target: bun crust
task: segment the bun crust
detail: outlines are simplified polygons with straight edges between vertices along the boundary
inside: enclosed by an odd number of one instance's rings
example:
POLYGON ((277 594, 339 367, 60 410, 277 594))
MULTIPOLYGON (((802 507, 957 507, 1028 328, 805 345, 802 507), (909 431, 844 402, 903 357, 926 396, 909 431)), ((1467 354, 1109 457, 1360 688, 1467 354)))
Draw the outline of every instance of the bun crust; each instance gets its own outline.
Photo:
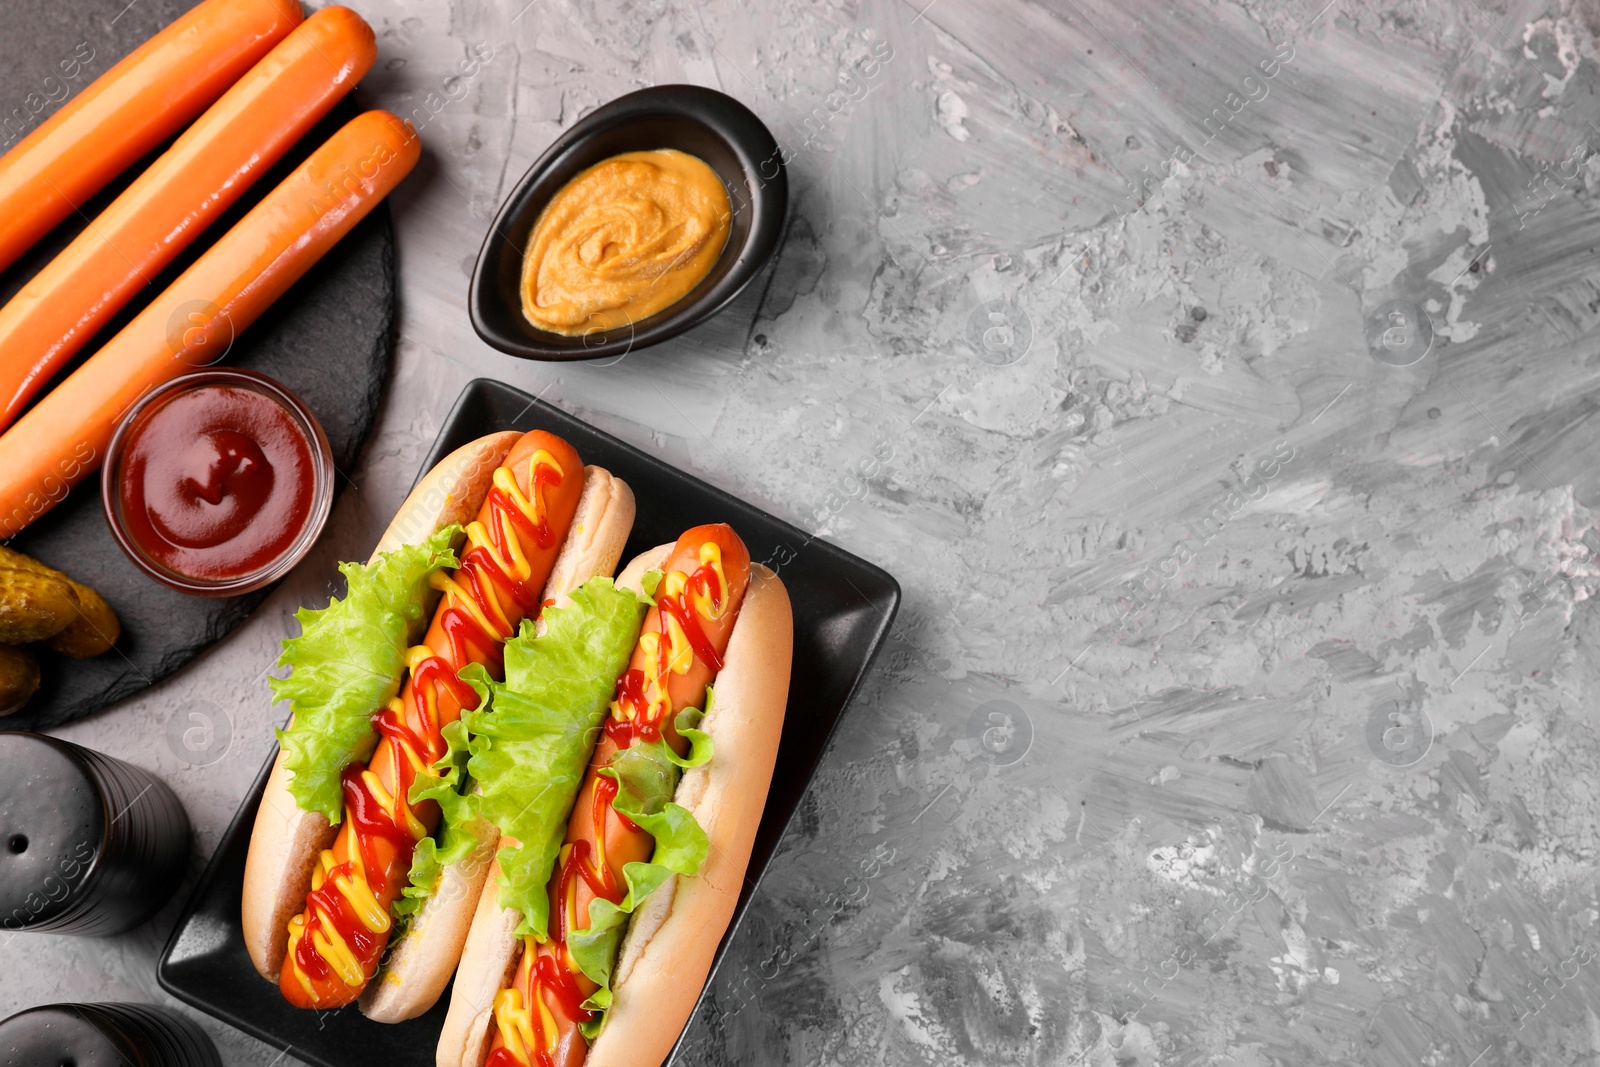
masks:
MULTIPOLYGON (((454 973, 499 842, 499 834, 491 827, 468 858, 443 868, 435 891, 413 916, 404 936, 389 949, 382 972, 369 984, 359 1001, 361 1012, 375 1021, 393 1023, 416 1017, 433 1007, 454 973)), ((613 575, 637 512, 631 488, 602 468, 590 465, 584 469, 584 485, 573 521, 545 587, 544 598, 560 600, 592 577, 613 575)))
POLYGON ((520 911, 500 908, 498 901, 499 864, 494 862, 482 887, 460 959, 447 1016, 442 1028, 436 1054, 437 1067, 481 1067, 489 1052, 495 994, 509 982, 520 959, 522 943, 513 933, 523 920, 520 911))
POLYGON ((473 519, 491 487, 494 470, 503 464, 523 435, 513 430, 488 435, 462 446, 435 465, 416 485, 401 505, 374 549, 372 558, 405 545, 419 542, 440 529, 453 523, 465 524, 473 519))
POLYGON ((651 570, 661 568, 670 556, 675 545, 668 543, 645 551, 636 556, 617 577, 616 584, 643 597, 644 593, 642 585, 644 575, 651 570))
POLYGON ((256 815, 245 871, 241 908, 243 935, 253 964, 261 975, 276 984, 286 955, 288 921, 304 905, 317 855, 333 844, 337 829, 320 813, 303 811, 289 793, 284 751, 278 752, 256 815))
MULTIPOLYGON (((760 564, 752 564, 750 583, 717 678, 713 707, 700 726, 714 737, 715 751, 711 762, 685 772, 674 799, 694 814, 710 840, 709 856, 698 877, 669 879, 641 905, 630 924, 613 978, 614 1001, 605 1028, 584 1059, 589 1067, 651 1067, 665 1061, 688 1020, 736 907, 774 768, 786 706, 793 651, 793 618, 787 591, 775 573, 760 564)), ((493 999, 513 974, 522 944, 512 935, 522 916, 498 906, 497 877, 485 883, 456 977, 455 989, 438 1048, 437 1067, 482 1067, 492 1041, 493 999)), ((669 543, 641 554, 618 576, 618 585, 639 591, 644 573, 663 564, 675 547, 669 543)))
MULTIPOLYGON (((288 922, 304 905, 316 857, 332 844, 338 830, 323 815, 302 810, 289 792, 284 753, 279 751, 256 815, 246 866, 241 905, 241 919, 246 946, 259 973, 276 984, 286 952, 288 922)), ((491 487, 493 473, 523 435, 505 431, 480 438, 447 455, 418 482, 397 511, 370 558, 408 543, 420 541, 452 523, 468 521, 478 510, 491 487)))

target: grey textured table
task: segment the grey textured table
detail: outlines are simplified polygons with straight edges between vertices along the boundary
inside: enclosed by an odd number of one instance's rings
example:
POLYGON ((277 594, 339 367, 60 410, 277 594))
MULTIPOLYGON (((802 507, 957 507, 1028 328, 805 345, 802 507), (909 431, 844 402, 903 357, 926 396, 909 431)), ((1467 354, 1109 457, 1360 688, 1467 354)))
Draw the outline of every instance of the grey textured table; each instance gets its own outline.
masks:
MULTIPOLYGON (((366 99, 425 120, 426 160, 395 198, 402 299, 397 366, 378 427, 320 549, 244 628, 158 689, 62 734, 164 773, 187 804, 208 852, 271 744, 264 675, 296 605, 325 595, 334 560, 366 553, 464 381, 487 374, 531 390, 885 566, 905 585, 903 618, 776 863, 693 1044, 703 1062, 1162 1064, 1600 1064, 1596 856, 1600 833, 1595 515, 1600 394, 1600 129, 1597 7, 1590 2, 1145 4, 1101 0, 784 3, 406 3, 359 3, 382 42, 366 99), (527 365, 489 351, 470 331, 463 294, 489 212, 557 132, 600 103, 643 84, 712 84, 747 101, 787 146, 796 201, 777 267, 729 312, 683 339, 603 367, 527 365), (167 730, 225 712, 205 767, 178 758, 167 730)), ((176 908, 111 942, 14 935, 1 940, 0 1011, 56 998, 161 1000, 152 967, 176 908)), ((232 1064, 292 1059, 208 1022, 232 1064)), ((112 18, 125 1, 94 2, 90 20, 112 18)))

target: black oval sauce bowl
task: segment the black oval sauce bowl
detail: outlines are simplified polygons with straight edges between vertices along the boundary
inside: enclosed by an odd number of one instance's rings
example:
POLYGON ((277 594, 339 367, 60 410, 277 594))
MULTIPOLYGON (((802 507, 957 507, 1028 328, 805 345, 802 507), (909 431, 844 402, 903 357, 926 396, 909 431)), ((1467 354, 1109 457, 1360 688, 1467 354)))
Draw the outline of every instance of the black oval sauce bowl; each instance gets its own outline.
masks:
POLYGON ((566 361, 616 356, 676 336, 725 308, 767 264, 779 242, 788 204, 787 175, 777 143, 763 122, 742 103, 716 90, 690 85, 666 85, 636 91, 606 104, 563 133, 525 174, 494 220, 477 260, 468 297, 473 328, 486 343, 507 354, 535 360, 566 361), (554 195, 583 170, 623 152, 676 149, 702 159, 721 177, 733 209, 727 245, 708 275, 676 303, 631 325, 570 337, 536 328, 523 316, 520 290, 523 255, 539 216, 554 195))

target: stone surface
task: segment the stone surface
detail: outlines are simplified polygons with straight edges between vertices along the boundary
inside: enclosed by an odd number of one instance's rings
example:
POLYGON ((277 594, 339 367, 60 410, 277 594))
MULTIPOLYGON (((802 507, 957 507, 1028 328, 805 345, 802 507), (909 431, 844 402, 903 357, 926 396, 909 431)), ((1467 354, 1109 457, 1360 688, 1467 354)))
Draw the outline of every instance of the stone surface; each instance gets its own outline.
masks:
MULTIPOLYGON (((0 721, 5 729, 46 729, 90 714, 169 675, 240 623, 265 599, 266 592, 228 598, 196 598, 165 588, 144 575, 121 552, 106 525, 96 476, 9 544, 65 571, 99 591, 119 614, 124 633, 113 652, 81 662, 41 649, 42 688, 22 711, 0 721)), ((338 469, 354 471, 363 439, 374 422, 390 358, 395 300, 393 228, 382 206, 231 345, 223 364, 256 370, 274 377, 302 398, 322 422, 338 469)), ((27 128, 54 111, 63 95, 83 86, 190 6, 181 0, 142 0, 111 23, 62 17, 67 6, 43 0, 13 5, 5 14, 17 31, 0 37, 0 100, 44 107, 27 128), (78 70, 77 78, 64 78, 63 69, 78 70)), ((173 265, 152 281, 152 291, 162 291, 201 251, 339 126, 360 112, 347 100, 267 173, 173 265)), ((0 277, 0 298, 7 298, 81 230, 87 220, 77 216, 0 277)), ((86 215, 109 202, 135 175, 131 171, 86 207, 86 215)), ((15 116, 0 137, 7 145, 25 130, 15 116)), ((108 338, 133 314, 130 307, 101 333, 108 338)), ((100 346, 95 340, 84 347, 83 358, 100 346)), ((350 481, 345 476, 335 488, 341 493, 350 481)))
MULTIPOLYGON (((241 623, 268 595, 265 591, 229 598, 198 598, 167 589, 138 570, 119 549, 105 521, 97 476, 10 543, 98 590, 118 613, 124 632, 113 652, 81 661, 41 649, 42 688, 22 711, 0 721, 8 729, 52 727, 88 715, 171 674, 241 623)), ((354 471, 362 440, 375 419, 389 361, 394 300, 393 232, 388 216, 380 210, 357 227, 334 253, 275 307, 268 320, 241 334, 224 364, 267 373, 303 398, 323 426, 340 471, 354 471)), ((341 476, 334 492, 341 495, 350 482, 341 476)))
MULTIPOLYGON (((166 683, 62 734, 163 772, 194 813, 200 854, 208 853, 272 740, 262 675, 298 604, 325 596, 334 561, 369 549, 464 381, 488 373, 547 398, 890 569, 907 593, 895 638, 831 754, 694 1033, 695 1062, 1141 1064, 1597 1063, 1594 858, 1600 839, 1595 532, 1600 283, 1594 6, 1573 0, 1191 4, 865 0, 855 5, 388 1, 363 5, 384 49, 368 97, 423 120, 426 161, 394 199, 401 281, 398 360, 377 428, 322 546, 247 624, 166 683), (471 334, 463 296, 487 217, 524 167, 580 114, 642 83, 712 84, 747 101, 791 150, 791 229, 770 280, 699 331, 608 366, 522 364, 491 352, 471 334), (166 730, 204 702, 232 726, 208 767, 169 749, 166 730), (1366 319, 1393 300, 1430 315, 1432 349, 1410 364, 1408 321, 1366 319), (479 43, 493 59, 460 74, 479 43)), ((105 943, 14 936, 1 941, 0 1009, 73 996, 160 1000, 152 967, 175 908, 132 936, 105 943)), ((208 1023, 230 1063, 269 1065, 294 1058, 208 1023)), ((86 27, 111 19, 120 1, 84 6, 86 27)))

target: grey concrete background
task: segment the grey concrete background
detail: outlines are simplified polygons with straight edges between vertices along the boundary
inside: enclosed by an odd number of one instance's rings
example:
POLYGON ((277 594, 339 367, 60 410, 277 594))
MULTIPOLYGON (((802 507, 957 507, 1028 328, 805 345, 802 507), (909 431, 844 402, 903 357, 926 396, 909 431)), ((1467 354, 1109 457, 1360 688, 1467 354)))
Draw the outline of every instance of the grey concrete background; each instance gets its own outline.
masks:
MULTIPOLYGON (((782 2, 358 2, 381 36, 366 100, 420 118, 428 156, 394 200, 403 294, 395 372, 379 424, 322 547, 247 625, 166 684, 62 735, 162 772, 187 803, 207 854, 272 743, 264 676, 299 604, 326 596, 334 560, 363 556, 398 502, 462 383, 483 374, 523 386, 890 569, 907 592, 895 636, 830 755, 692 1039, 697 1063, 1162 1064, 1600 1064, 1595 851, 1600 840, 1597 714, 1596 418, 1600 406, 1599 7, 1593 0, 1122 3, 1103 0, 782 2), (794 215, 774 272, 734 307, 690 336, 605 367, 520 364, 479 343, 464 312, 465 284, 490 212, 551 138, 589 110, 631 88, 677 80, 713 85, 747 101, 789 149, 794 215), (206 767, 181 760, 165 737, 195 709, 232 728, 206 767), (494 56, 472 79, 454 74, 479 44, 494 56)), ((152 969, 175 908, 141 931, 110 942, 14 935, 0 942, 0 1011, 59 998, 161 1000, 152 969)), ((290 1062, 291 1056, 207 1022, 231 1064, 290 1062)))

